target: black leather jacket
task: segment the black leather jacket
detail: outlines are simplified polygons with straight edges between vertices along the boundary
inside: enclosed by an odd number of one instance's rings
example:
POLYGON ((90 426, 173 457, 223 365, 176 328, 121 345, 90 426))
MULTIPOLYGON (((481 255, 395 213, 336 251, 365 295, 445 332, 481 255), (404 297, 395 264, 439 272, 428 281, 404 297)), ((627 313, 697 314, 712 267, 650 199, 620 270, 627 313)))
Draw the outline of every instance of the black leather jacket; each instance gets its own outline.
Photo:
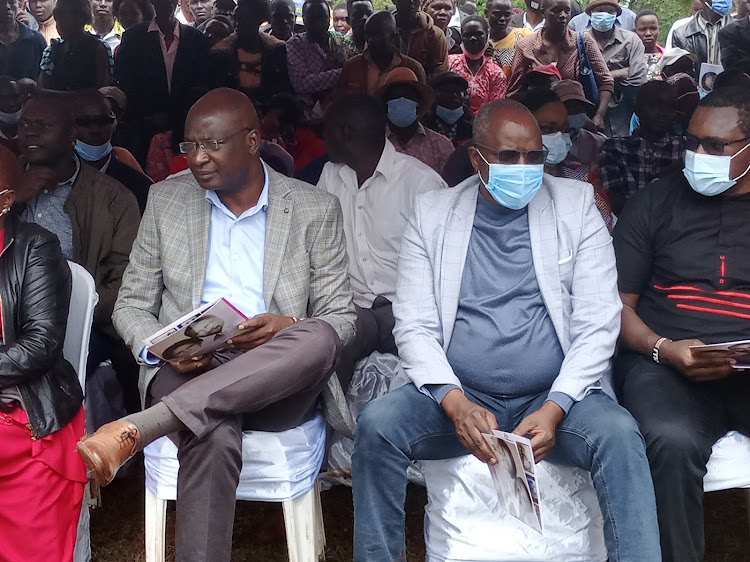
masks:
POLYGON ((83 395, 74 368, 62 357, 71 290, 71 274, 56 236, 35 224, 23 223, 15 215, 8 215, 5 224, 5 242, 0 259, 0 289, 3 341, 0 347, 0 387, 17 385, 32 429, 32 439, 37 439, 59 430, 72 420, 82 405, 83 395))

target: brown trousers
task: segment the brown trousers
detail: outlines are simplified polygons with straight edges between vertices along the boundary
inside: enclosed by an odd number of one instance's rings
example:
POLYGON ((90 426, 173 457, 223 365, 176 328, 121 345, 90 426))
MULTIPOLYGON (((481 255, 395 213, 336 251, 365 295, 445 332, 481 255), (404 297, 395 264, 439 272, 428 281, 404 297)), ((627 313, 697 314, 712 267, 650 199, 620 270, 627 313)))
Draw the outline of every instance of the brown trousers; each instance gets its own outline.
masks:
POLYGON ((281 431, 295 427, 308 420, 314 412, 319 394, 333 371, 339 345, 338 335, 328 323, 317 319, 306 319, 280 332, 271 341, 244 353, 231 352, 217 355, 204 372, 181 374, 167 365, 160 369, 149 388, 148 405, 162 401, 188 429, 170 437, 177 443, 179 463, 176 537, 178 562, 228 562, 230 558, 236 491, 242 464, 242 430, 281 431))

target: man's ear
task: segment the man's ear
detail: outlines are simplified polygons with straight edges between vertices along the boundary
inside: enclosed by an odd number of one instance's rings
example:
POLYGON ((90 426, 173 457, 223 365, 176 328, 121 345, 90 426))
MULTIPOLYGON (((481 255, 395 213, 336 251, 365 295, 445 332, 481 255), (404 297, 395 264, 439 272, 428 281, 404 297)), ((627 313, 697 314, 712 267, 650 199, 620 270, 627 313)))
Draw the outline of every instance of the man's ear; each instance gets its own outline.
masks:
POLYGON ((254 155, 258 153, 260 148, 261 140, 261 132, 257 129, 253 129, 249 131, 245 137, 245 142, 249 152, 254 155))

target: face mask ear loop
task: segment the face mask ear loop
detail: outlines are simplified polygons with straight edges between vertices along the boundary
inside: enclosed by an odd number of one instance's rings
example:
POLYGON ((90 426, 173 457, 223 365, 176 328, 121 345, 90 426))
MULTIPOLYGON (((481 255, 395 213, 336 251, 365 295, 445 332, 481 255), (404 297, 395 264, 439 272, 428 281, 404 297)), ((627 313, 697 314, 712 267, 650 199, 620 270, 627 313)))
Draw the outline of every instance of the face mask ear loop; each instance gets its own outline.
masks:
MULTIPOLYGON (((486 163, 489 168, 490 164, 485 158, 478 147, 475 147, 477 152, 485 163, 486 163)), ((482 177, 480 172, 481 171, 477 170, 477 174, 483 186, 487 189, 487 184, 482 177)))
MULTIPOLYGON (((750 164, 748 164, 748 166, 744 172, 736 178, 732 178, 733 181, 737 182, 750 172, 750 164)), ((750 146, 750 143, 747 143, 746 145, 731 157, 731 159, 735 158, 737 156, 750 146)))

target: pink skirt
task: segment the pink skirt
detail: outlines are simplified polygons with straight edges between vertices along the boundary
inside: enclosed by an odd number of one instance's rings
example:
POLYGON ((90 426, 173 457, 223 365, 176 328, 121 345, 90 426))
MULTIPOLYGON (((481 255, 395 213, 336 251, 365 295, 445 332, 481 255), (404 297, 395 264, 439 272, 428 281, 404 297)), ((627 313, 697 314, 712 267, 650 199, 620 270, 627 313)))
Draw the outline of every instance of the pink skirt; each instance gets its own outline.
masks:
POLYGON ((72 421, 58 431, 40 439, 32 440, 26 413, 21 407, 9 413, 0 412, 0 529, 0 562, 72 562, 76 537, 76 531, 81 509, 84 487, 87 480, 85 465, 76 450, 76 444, 85 431, 83 408, 81 408, 72 421))

